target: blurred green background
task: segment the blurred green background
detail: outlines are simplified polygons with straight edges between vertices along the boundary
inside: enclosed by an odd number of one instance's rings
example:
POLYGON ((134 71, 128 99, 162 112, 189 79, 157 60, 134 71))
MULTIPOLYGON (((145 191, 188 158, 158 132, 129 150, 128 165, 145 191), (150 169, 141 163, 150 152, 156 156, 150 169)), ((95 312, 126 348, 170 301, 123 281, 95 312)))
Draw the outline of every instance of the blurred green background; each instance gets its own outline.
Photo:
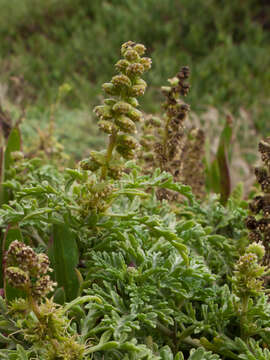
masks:
POLYGON ((145 43, 154 65, 146 78, 149 85, 146 95, 142 101, 142 109, 147 112, 160 112, 160 87, 184 65, 189 65, 192 72, 191 82, 192 88, 187 100, 194 112, 199 115, 211 108, 229 111, 237 118, 243 109, 247 114, 256 132, 265 135, 270 129, 270 5, 269 0, 93 0, 0 0, 0 100, 3 107, 9 111, 14 118, 20 116, 21 110, 25 109, 26 113, 23 127, 25 138, 27 143, 32 141, 37 128, 45 127, 48 122, 51 104, 56 102, 59 85, 67 83, 73 88, 64 99, 55 114, 57 134, 66 147, 67 151, 79 158, 92 146, 98 147, 102 141, 97 132, 91 108, 102 100, 101 84, 105 81, 109 81, 114 72, 113 65, 119 57, 120 44, 129 40, 145 43))

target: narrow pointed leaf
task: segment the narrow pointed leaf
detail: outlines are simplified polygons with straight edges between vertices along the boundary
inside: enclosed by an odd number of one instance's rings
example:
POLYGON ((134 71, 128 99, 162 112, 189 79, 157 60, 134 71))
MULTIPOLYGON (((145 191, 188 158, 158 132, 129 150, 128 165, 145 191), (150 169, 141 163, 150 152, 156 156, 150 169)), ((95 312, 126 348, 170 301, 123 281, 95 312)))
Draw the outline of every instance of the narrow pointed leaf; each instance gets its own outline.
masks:
POLYGON ((53 233, 51 241, 49 248, 49 254, 51 265, 54 269, 55 279, 57 282, 59 287, 63 287, 66 295, 66 300, 69 301, 75 298, 78 294, 80 284, 76 270, 75 270, 78 264, 78 250, 75 236, 66 224, 53 224, 53 233))
POLYGON ((217 161, 219 170, 220 180, 220 200, 223 205, 226 204, 231 192, 231 179, 229 165, 229 160, 228 155, 230 142, 232 137, 232 125, 228 119, 221 134, 220 139, 219 145, 217 153, 217 161))
POLYGON ((8 202, 10 198, 10 190, 2 186, 3 181, 7 180, 6 179, 6 174, 7 172, 10 168, 13 162, 11 155, 12 152, 21 150, 21 139, 20 132, 18 128, 13 128, 9 136, 7 141, 7 145, 5 150, 3 154, 3 149, 1 149, 0 154, 0 205, 8 202))

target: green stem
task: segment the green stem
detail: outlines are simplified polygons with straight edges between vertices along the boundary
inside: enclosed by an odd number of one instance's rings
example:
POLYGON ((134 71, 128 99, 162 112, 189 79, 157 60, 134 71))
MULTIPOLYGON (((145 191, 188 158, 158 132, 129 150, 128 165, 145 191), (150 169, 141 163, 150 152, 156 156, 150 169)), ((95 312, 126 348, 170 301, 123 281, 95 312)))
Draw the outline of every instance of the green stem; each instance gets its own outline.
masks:
POLYGON ((186 338, 182 340, 185 343, 192 346, 192 347, 197 348, 203 345, 201 344, 199 339, 194 339, 189 336, 189 337, 186 338))
POLYGON ((167 336, 171 338, 173 337, 174 333, 174 332, 169 329, 159 322, 157 322, 157 328, 161 331, 167 336))
POLYGON ((102 168, 101 176, 101 180, 103 180, 105 179, 107 175, 108 165, 111 159, 113 150, 116 144, 117 134, 117 132, 113 132, 109 137, 109 142, 107 150, 106 158, 106 162, 104 166, 102 168))
POLYGON ((168 140, 168 132, 169 126, 171 119, 168 115, 166 119, 165 129, 164 127, 163 143, 163 151, 166 158, 167 158, 167 149, 166 145, 168 140))
POLYGON ((63 341, 64 338, 59 337, 54 327, 54 323, 53 322, 50 324, 45 321, 40 312, 39 307, 37 303, 33 297, 31 293, 31 290, 28 289, 28 298, 30 306, 32 310, 36 316, 39 322, 47 328, 47 333, 48 339, 52 346, 56 356, 58 353, 58 347, 59 349, 58 341, 63 341))
POLYGON ((40 313, 39 308, 35 300, 32 295, 30 289, 28 292, 28 298, 30 306, 32 310, 38 319, 40 323, 41 322, 42 324, 42 317, 40 313))
POLYGON ((243 296, 242 299, 242 309, 240 318, 240 322, 241 336, 242 340, 246 341, 248 336, 244 328, 247 322, 247 314, 248 306, 249 296, 243 296))

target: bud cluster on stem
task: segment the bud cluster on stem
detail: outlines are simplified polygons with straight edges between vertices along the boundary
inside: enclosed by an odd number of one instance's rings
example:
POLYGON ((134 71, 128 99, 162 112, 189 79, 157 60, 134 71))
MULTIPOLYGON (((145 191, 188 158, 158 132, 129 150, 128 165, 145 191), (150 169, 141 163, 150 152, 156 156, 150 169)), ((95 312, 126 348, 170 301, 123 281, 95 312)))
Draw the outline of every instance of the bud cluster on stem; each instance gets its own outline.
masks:
POLYGON ((248 321, 248 308, 250 299, 258 297, 263 291, 263 278, 267 273, 265 266, 260 265, 260 261, 261 261, 265 254, 265 250, 264 246, 260 243, 253 242, 246 249, 245 253, 241 256, 235 266, 233 280, 233 291, 239 298, 239 302, 235 302, 240 318, 240 322, 241 336, 243 340, 247 340, 249 332, 248 321))
POLYGON ((55 359, 78 360, 82 359, 85 350, 85 346, 78 343, 75 337, 68 334, 67 329, 70 321, 65 315, 64 308, 54 303, 52 299, 49 299, 45 296, 52 292, 56 284, 52 281, 47 273, 51 271, 48 257, 45 253, 36 254, 32 248, 15 239, 10 245, 6 255, 6 260, 5 277, 9 284, 14 287, 25 291, 26 295, 26 299, 20 298, 15 300, 9 304, 9 311, 17 321, 16 324, 23 334, 24 338, 28 343, 32 343, 41 349, 44 359, 55 359))
POLYGON ((122 167, 114 163, 118 156, 114 156, 114 150, 125 159, 133 159, 139 146, 134 136, 137 131, 136 125, 143 117, 142 112, 137 109, 139 104, 137 98, 144 94, 147 84, 140 76, 151 68, 151 59, 143 56, 146 50, 145 46, 131 41, 128 41, 122 45, 121 49, 122 59, 118 61, 115 65, 118 74, 112 77, 111 81, 103 84, 103 91, 111 97, 104 100, 104 104, 95 107, 94 111, 99 119, 98 125, 101 130, 109 135, 109 141, 107 151, 99 154, 99 160, 94 152, 90 152, 90 158, 86 164, 82 163, 83 168, 93 171, 101 170, 100 176, 103 181, 108 176, 114 178, 118 178, 121 174, 122 167))
MULTIPOLYGON (((165 97, 165 101, 162 106, 165 111, 164 117, 160 118, 151 116, 145 121, 141 143, 143 149, 140 155, 147 173, 152 168, 159 168, 172 174, 176 182, 182 182, 192 187, 192 189, 197 196, 202 196, 204 187, 204 171, 202 162, 204 141, 204 134, 202 130, 194 129, 188 132, 185 128, 185 121, 190 110, 190 106, 181 99, 189 93, 190 87, 188 82, 190 71, 188 66, 183 66, 174 78, 168 80, 170 85, 161 87, 162 92, 165 97)), ((159 189, 157 195, 159 199, 175 200, 179 200, 179 195, 170 191, 163 189, 159 189)))
POLYGON ((265 248, 265 254, 262 261, 264 265, 270 265, 270 138, 266 138, 265 140, 261 140, 259 144, 259 150, 263 164, 263 166, 255 168, 255 173, 257 180, 261 187, 262 194, 254 197, 253 201, 251 202, 249 206, 251 213, 246 220, 246 225, 249 231, 249 237, 251 241, 261 242, 265 248))
POLYGON ((6 255, 6 262, 5 275, 8 282, 14 287, 25 291, 29 297, 39 301, 50 292, 52 292, 56 284, 52 281, 47 273, 53 271, 49 266, 49 259, 45 253, 36 254, 32 248, 17 240, 15 240, 10 245, 6 255))

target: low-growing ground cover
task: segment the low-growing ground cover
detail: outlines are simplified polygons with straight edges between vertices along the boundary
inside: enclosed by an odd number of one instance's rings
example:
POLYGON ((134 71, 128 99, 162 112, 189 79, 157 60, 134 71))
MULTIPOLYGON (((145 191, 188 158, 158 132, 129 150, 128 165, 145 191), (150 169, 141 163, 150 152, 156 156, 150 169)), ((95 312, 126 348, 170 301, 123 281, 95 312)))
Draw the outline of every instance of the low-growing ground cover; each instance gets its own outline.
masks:
MULTIPOLYGON (((30 152, 23 152, 19 125, 3 128, 0 152, 0 199, 1 203, 0 214, 1 243, 0 359, 76 360, 81 359, 216 360, 221 359, 270 360, 270 307, 268 299, 268 277, 269 168, 270 146, 267 139, 259 144, 264 166, 256 170, 256 175, 264 193, 254 198, 250 208, 256 214, 251 216, 240 185, 231 192, 228 183, 227 159, 231 128, 229 119, 223 130, 214 164, 209 170, 214 188, 209 187, 201 199, 195 197, 190 186, 177 181, 190 161, 189 157, 182 157, 183 150, 196 151, 194 132, 185 132, 183 125, 190 108, 182 99, 189 90, 189 69, 185 65, 163 90, 165 94, 164 116, 145 119, 139 108, 139 99, 144 93, 147 85, 143 77, 151 67, 151 59, 145 56, 145 46, 129 41, 121 46, 121 59, 114 65, 117 72, 110 81, 103 84, 106 100, 93 110, 98 118, 98 126, 109 137, 105 150, 94 150, 74 168, 68 167, 66 155, 53 136, 53 121, 38 146, 30 152), (138 134, 138 122, 154 128, 148 133, 138 134), (152 157, 144 156, 148 144, 152 144, 152 157), (210 190, 218 191, 219 195, 210 194, 210 190), (139 140, 143 146, 140 154, 139 140)), ((194 157, 190 156, 194 167, 194 157)))
MULTIPOLYGON (((246 0, 237 2, 214 0, 206 1, 188 0, 183 1, 171 0, 140 0, 136 1, 118 0, 75 0, 49 1, 35 0, 12 1, 1 0, 0 45, 0 98, 6 97, 5 107, 16 115, 22 107, 26 109, 27 122, 22 129, 30 138, 34 136, 36 124, 44 126, 49 120, 48 105, 55 102, 59 87, 66 82, 73 87, 55 116, 58 123, 57 131, 65 142, 63 133, 68 134, 74 129, 84 150, 95 144, 95 135, 89 140, 90 135, 82 136, 80 129, 85 127, 85 116, 89 111, 89 103, 97 105, 100 85, 113 74, 111 63, 116 61, 117 50, 122 42, 129 38, 144 42, 148 48, 154 64, 152 72, 145 76, 150 85, 149 89, 142 103, 146 112, 159 112, 160 93, 159 89, 171 75, 177 72, 180 64, 189 64, 192 69, 192 91, 189 96, 189 102, 196 113, 204 112, 210 106, 220 111, 229 110, 236 118, 241 109, 247 111, 253 125, 260 134, 269 130, 269 55, 269 5, 267 1, 246 0), (80 113, 70 116, 70 107, 87 109, 84 114, 80 113), (78 123, 79 130, 75 131, 78 123)), ((66 151, 80 157, 75 140, 71 138, 66 141, 66 151)))

